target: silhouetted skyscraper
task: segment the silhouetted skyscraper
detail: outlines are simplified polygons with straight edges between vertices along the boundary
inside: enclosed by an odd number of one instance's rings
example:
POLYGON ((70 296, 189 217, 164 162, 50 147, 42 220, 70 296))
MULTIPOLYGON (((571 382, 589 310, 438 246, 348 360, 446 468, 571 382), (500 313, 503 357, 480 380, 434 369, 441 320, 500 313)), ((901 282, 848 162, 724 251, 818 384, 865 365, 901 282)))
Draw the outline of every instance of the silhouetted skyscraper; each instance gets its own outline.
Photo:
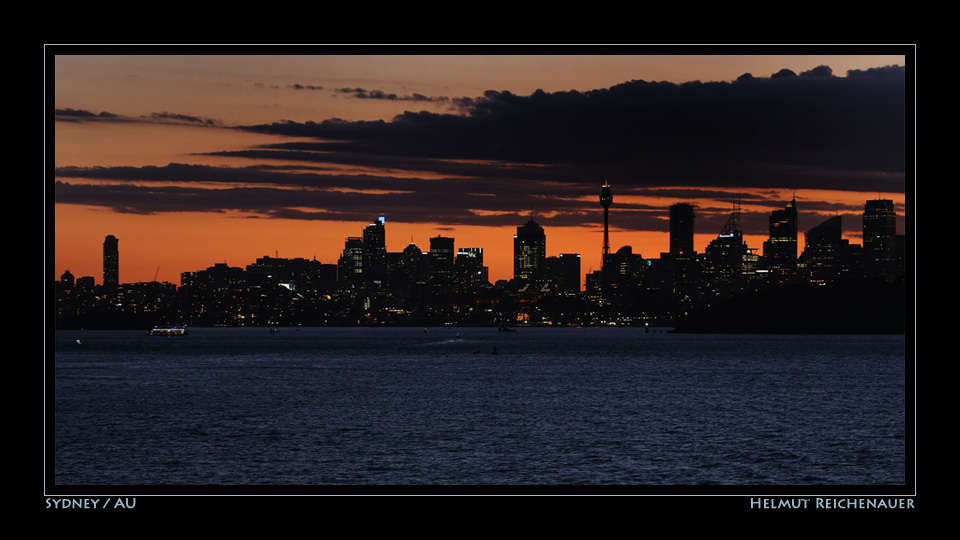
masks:
POLYGON ((771 272, 772 278, 779 281, 796 273, 798 253, 797 241, 798 237, 798 215, 795 200, 792 200, 786 204, 784 209, 772 212, 769 219, 769 238, 764 244, 764 257, 767 269, 771 272))
POLYGON ((363 263, 365 278, 368 281, 378 281, 383 282, 387 277, 387 256, 385 240, 385 219, 381 217, 366 227, 363 232, 363 249, 364 259, 363 263))
POLYGON ((514 238, 514 278, 526 281, 534 281, 543 277, 546 254, 546 241, 544 229, 531 218, 525 225, 517 228, 517 232, 514 238))
POLYGON ((645 267, 645 262, 641 254, 632 252, 632 246, 627 245, 620 248, 614 253, 604 255, 603 259, 601 288, 604 298, 608 300, 620 295, 627 294, 638 289, 641 285, 645 267))
POLYGON ((459 248, 455 262, 457 278, 457 284, 461 291, 465 291, 474 289, 488 282, 488 270, 483 263, 483 248, 459 248))
POLYGON ((105 288, 116 288, 119 284, 119 260, 118 239, 112 235, 107 235, 103 243, 103 284, 105 288))
POLYGON ((455 260, 454 239, 448 237, 438 236, 430 239, 430 256, 436 266, 452 266, 455 260))
POLYGON ((581 274, 581 263, 579 254, 571 253, 568 253, 553 257, 545 258, 545 274, 547 279, 557 285, 559 291, 566 293, 575 293, 580 292, 581 288, 580 278, 581 274))
POLYGON ((393 280, 395 285, 401 289, 410 291, 423 286, 427 282, 430 270, 429 265, 430 261, 424 255, 421 249, 415 244, 411 242, 402 251, 399 258, 399 275, 393 280))
POLYGON ((364 244, 368 249, 375 250, 384 251, 386 250, 385 241, 385 220, 383 217, 379 217, 375 222, 370 224, 364 229, 363 238, 364 244))
POLYGON ((748 249, 743 239, 743 234, 740 224, 740 211, 738 202, 717 238, 710 242, 705 251, 706 272, 713 280, 715 289, 725 292, 739 290, 743 284, 744 257, 748 254, 748 249))
POLYGON ((863 215, 863 252, 865 260, 865 269, 868 275, 888 280, 895 279, 898 269, 896 242, 896 215, 892 200, 881 199, 877 200, 867 200, 863 215))
POLYGON ((839 280, 842 269, 842 262, 845 251, 846 242, 842 238, 842 216, 838 215, 826 220, 808 231, 805 236, 805 248, 799 260, 805 278, 811 283, 827 283, 839 280))
POLYGON ((694 253, 694 211, 692 205, 685 203, 678 203, 670 206, 670 234, 669 239, 670 253, 674 258, 683 257, 691 257, 694 253))
POLYGON ((363 239, 358 237, 349 237, 345 242, 345 246, 341 256, 338 261, 338 281, 345 283, 351 283, 355 284, 363 280, 364 276, 364 267, 365 251, 363 239))

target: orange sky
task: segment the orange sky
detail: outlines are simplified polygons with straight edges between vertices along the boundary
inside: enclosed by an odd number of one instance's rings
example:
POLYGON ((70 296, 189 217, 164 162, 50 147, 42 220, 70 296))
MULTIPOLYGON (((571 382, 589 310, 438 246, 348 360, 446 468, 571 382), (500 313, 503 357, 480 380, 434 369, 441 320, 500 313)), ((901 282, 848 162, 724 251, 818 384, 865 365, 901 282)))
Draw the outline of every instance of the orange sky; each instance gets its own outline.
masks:
MULTIPOLYGON (((142 117, 161 112, 210 118, 227 125, 253 122, 320 121, 328 118, 361 119, 388 119, 414 105, 337 97, 321 100, 318 92, 264 92, 294 83, 376 89, 385 88, 406 95, 414 94, 476 96, 488 89, 508 90, 521 95, 539 88, 554 90, 602 88, 632 79, 684 81, 691 80, 732 80, 748 70, 766 75, 786 66, 799 72, 827 62, 836 71, 906 63, 904 57, 778 57, 762 56, 706 57, 479 57, 468 63, 461 57, 410 57, 386 59, 367 55, 347 58, 327 56, 209 58, 196 56, 147 58, 135 56, 56 57, 52 90, 53 107, 142 117)), ((325 263, 335 263, 348 236, 361 236, 362 228, 378 216, 375 209, 367 221, 315 221, 256 217, 240 212, 120 213, 103 206, 55 204, 53 208, 54 280, 67 269, 76 277, 93 275, 99 284, 102 277, 102 243, 106 234, 119 237, 121 282, 168 281, 179 284, 181 272, 198 270, 223 262, 242 268, 263 256, 316 258, 325 263)), ((178 163, 242 166, 246 160, 197 155, 204 152, 240 150, 281 138, 214 128, 160 126, 155 123, 55 122, 52 138, 55 167, 139 166, 178 163)), ((516 226, 498 228, 437 223, 417 224, 397 222, 386 214, 387 250, 398 251, 412 241, 427 251, 431 236, 454 236, 457 248, 482 246, 491 281, 512 278, 512 241, 516 226)), ((611 248, 628 245, 650 259, 668 250, 668 206, 682 198, 624 197, 614 184, 615 203, 611 210, 611 248), (620 231, 617 225, 629 201, 662 208, 663 228, 659 231, 620 231)), ((548 254, 581 253, 583 274, 600 266, 602 215, 598 202, 580 226, 554 227, 545 224, 548 254)), ((854 210, 875 197, 893 198, 902 212, 906 194, 807 190, 796 190, 802 232, 830 216, 812 214, 813 203, 837 203, 854 210)), ((701 252, 719 231, 698 224, 695 248, 701 252)), ((699 207, 728 207, 733 194, 726 197, 690 202, 699 207)), ((858 213, 845 210, 847 228, 859 226, 858 213)), ((749 235, 747 245, 759 250, 766 235, 749 235)), ((53 179, 48 177, 46 197, 52 197, 53 179)), ((756 207, 756 212, 769 213, 769 207, 756 207)), ((793 193, 781 192, 784 203, 793 193)), ((86 181, 69 179, 75 185, 86 181)))

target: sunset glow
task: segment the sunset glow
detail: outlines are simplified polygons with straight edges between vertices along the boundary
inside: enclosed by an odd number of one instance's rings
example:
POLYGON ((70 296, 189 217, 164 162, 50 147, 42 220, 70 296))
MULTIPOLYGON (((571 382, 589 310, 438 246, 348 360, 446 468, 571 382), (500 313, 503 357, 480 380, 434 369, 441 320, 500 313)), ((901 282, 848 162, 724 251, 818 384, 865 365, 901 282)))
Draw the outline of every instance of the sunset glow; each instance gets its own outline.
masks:
POLYGON ((796 199, 801 234, 831 216, 843 215, 844 237, 858 244, 865 200, 892 198, 898 215, 898 234, 906 232, 908 180, 904 125, 904 55, 804 55, 670 56, 622 55, 417 56, 337 55, 320 48, 315 55, 275 56, 58 55, 48 57, 53 168, 45 183, 45 198, 53 203, 54 280, 65 271, 102 280, 102 241, 111 234, 119 238, 121 282, 180 281, 180 274, 220 263, 243 267, 264 256, 314 259, 335 264, 349 238, 382 215, 386 220, 387 249, 398 252, 412 242, 427 251, 431 236, 453 236, 457 248, 482 247, 490 281, 513 278, 513 233, 532 216, 546 230, 547 254, 580 253, 582 275, 600 267, 603 220, 598 198, 602 182, 609 181, 615 196, 610 216, 612 250, 625 245, 651 259, 668 250, 669 205, 686 201, 696 207, 696 251, 703 251, 739 203, 747 245, 759 252, 766 237, 769 213, 796 199), (882 109, 891 113, 862 128, 851 124, 861 110, 831 121, 853 100, 876 87, 882 109), (770 76, 788 68, 796 83, 808 85, 797 102, 770 76), (627 104, 643 110, 635 115, 615 113, 627 104), (826 65, 833 74, 803 75, 826 65), (756 82, 737 80, 748 71, 756 82))

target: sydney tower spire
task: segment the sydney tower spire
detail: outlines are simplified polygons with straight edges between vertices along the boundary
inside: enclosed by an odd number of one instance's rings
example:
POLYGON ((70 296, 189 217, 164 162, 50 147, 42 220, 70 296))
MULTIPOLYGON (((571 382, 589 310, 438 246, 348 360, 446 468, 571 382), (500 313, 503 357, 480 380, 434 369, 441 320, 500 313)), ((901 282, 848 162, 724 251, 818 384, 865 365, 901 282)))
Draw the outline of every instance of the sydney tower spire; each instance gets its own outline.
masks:
POLYGON ((608 223, 609 208, 613 199, 610 187, 606 180, 603 186, 600 197, 600 202, 604 209, 604 230, 603 253, 604 257, 609 254, 609 246, 608 223))

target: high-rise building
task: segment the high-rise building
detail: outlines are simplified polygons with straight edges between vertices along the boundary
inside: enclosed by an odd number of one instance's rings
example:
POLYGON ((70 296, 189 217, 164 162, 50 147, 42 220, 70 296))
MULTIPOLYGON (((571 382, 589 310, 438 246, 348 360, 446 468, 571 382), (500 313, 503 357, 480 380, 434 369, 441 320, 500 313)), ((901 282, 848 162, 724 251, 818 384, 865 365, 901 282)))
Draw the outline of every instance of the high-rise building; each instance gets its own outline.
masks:
POLYGON ((712 282, 711 287, 722 294, 739 290, 743 285, 743 276, 745 257, 749 251, 743 239, 743 234, 740 224, 740 211, 738 202, 717 238, 710 242, 705 251, 705 272, 712 282))
POLYGON ((580 255, 573 253, 567 253, 556 256, 547 257, 545 261, 545 272, 547 280, 553 282, 561 293, 578 293, 581 289, 580 281, 581 269, 580 255))
POLYGON ((483 253, 483 248, 459 248, 456 258, 455 264, 457 279, 457 284, 462 291, 471 290, 488 283, 488 268, 484 266, 483 253))
POLYGON ((118 287, 119 283, 119 258, 118 239, 112 235, 107 235, 103 243, 103 284, 105 288, 114 289, 118 287))
POLYGON ((454 239, 448 237, 438 236, 430 239, 430 256, 436 266, 444 267, 453 265, 455 260, 454 239))
POLYGON ((840 279, 842 270, 842 262, 845 255, 847 242, 842 238, 842 216, 838 215, 826 220, 808 231, 805 235, 805 248, 799 259, 798 267, 802 272, 803 276, 811 283, 827 283, 834 282, 840 279))
POLYGON ((764 244, 763 254, 766 266, 770 273, 773 280, 781 281, 795 274, 797 269, 798 247, 797 243, 798 233, 798 215, 795 200, 792 200, 786 204, 784 209, 772 212, 769 218, 769 238, 764 244))
POLYGON ((890 281, 894 279, 898 272, 896 226, 896 216, 892 199, 866 200, 863 216, 863 251, 865 270, 868 275, 890 281))
POLYGON ((544 229, 531 218, 525 225, 517 228, 517 232, 514 238, 514 278, 523 281, 535 281, 543 278, 546 253, 546 239, 544 229))
POLYGON ((364 267, 365 251, 363 239, 359 237, 349 237, 345 242, 345 247, 338 261, 338 281, 350 284, 355 284, 363 280, 364 276, 364 267))
POLYGON ((694 210, 692 205, 685 203, 678 203, 670 206, 670 224, 669 245, 670 253, 674 258, 689 257, 694 256, 694 210))
POLYGON ((385 220, 383 217, 379 217, 376 221, 367 226, 364 230, 363 235, 363 239, 364 245, 369 249, 373 250, 386 251, 385 235, 385 220))
POLYGON ((639 288, 642 283, 645 267, 645 262, 641 254, 633 252, 631 245, 621 246, 615 253, 604 255, 602 263, 602 294, 608 300, 616 296, 627 294, 639 288))
POLYGON ((392 291, 411 293, 425 285, 429 276, 429 260, 420 248, 415 243, 411 242, 399 253, 389 254, 390 264, 390 286, 392 291))
POLYGON ((387 255, 385 239, 385 219, 380 216, 377 220, 366 227, 363 232, 363 255, 364 259, 363 263, 365 279, 370 282, 384 282, 387 277, 387 255))
POLYGON ((446 294, 453 291, 455 274, 454 269, 455 258, 454 239, 448 237, 438 236, 430 239, 429 264, 429 279, 430 289, 437 294, 446 294))

